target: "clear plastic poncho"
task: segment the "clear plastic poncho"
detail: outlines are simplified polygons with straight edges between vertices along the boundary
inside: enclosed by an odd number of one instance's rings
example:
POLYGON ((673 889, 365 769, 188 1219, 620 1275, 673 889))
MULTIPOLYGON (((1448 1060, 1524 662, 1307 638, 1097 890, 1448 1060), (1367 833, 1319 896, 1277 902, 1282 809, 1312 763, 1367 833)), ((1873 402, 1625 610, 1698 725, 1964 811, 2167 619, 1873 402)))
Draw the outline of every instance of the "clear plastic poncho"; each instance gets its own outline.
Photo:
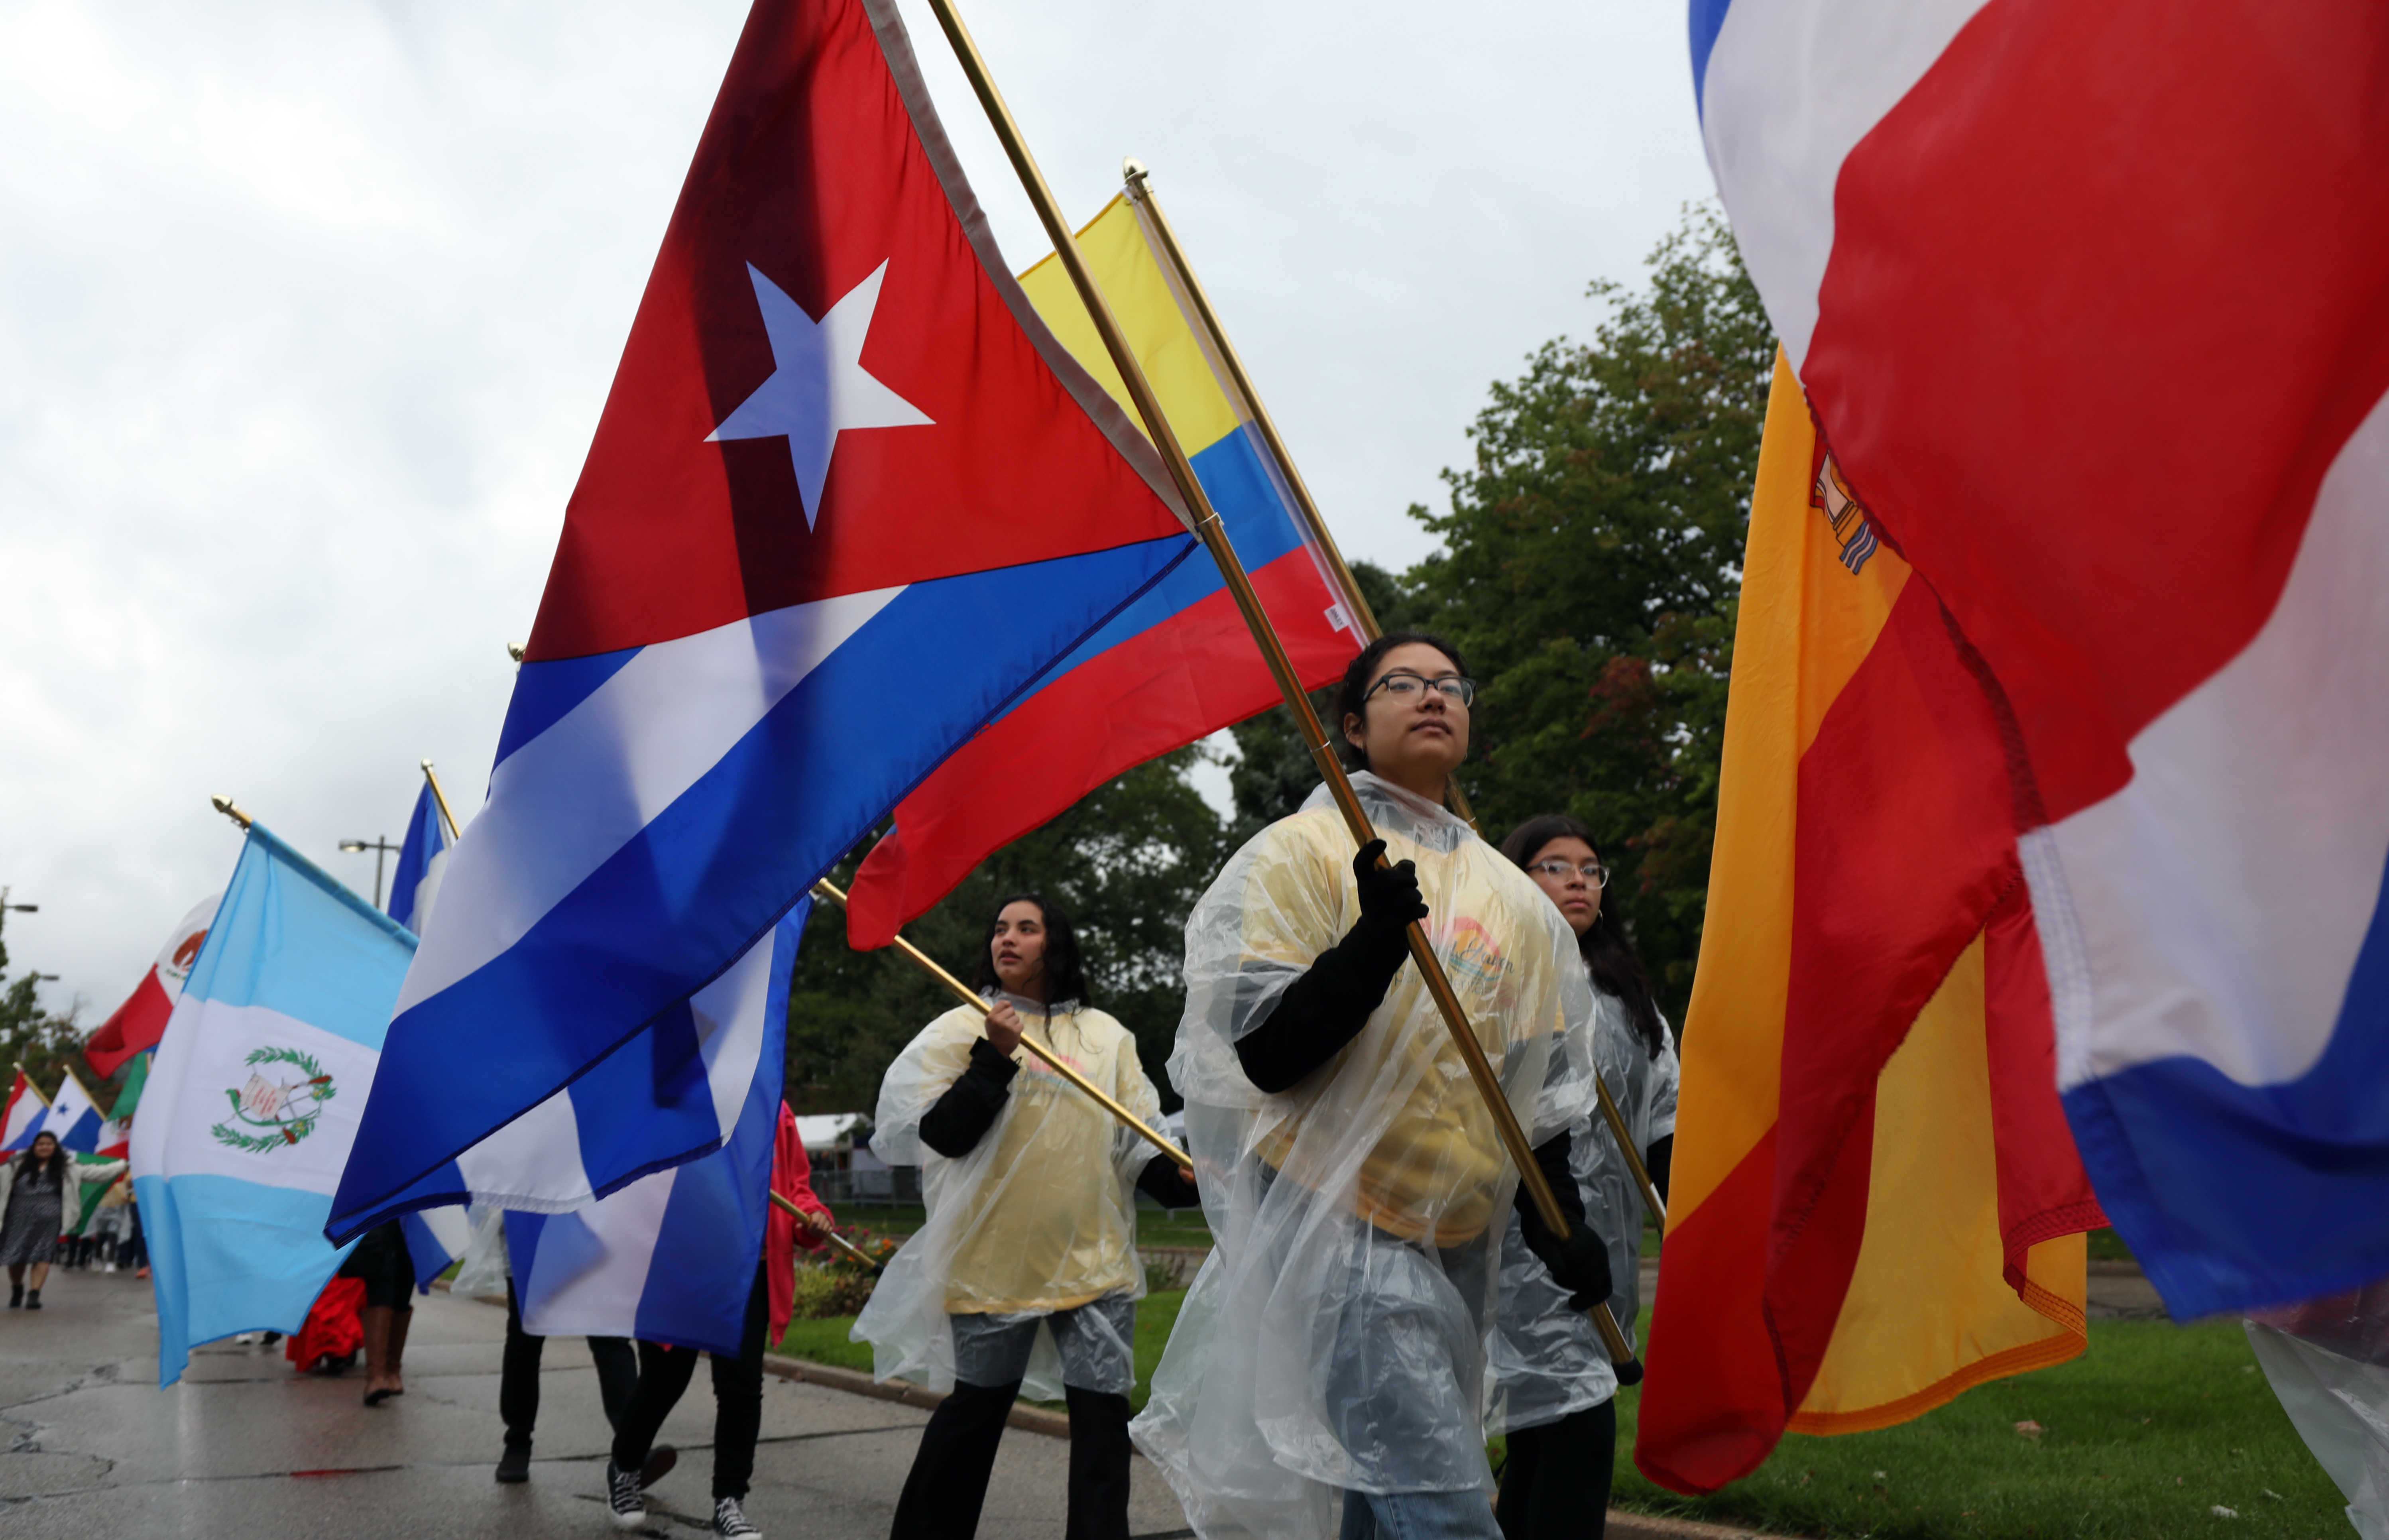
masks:
MULTIPOLYGON (((1407 961, 1361 1033, 1330 1063, 1284 1094, 1261 1094, 1243 1073, 1233 1044, 1265 1020, 1286 989, 1359 919, 1353 841, 1322 787, 1297 815, 1269 827, 1234 855, 1197 905, 1187 926, 1187 1004, 1169 1072, 1186 1100, 1186 1127, 1216 1247, 1188 1293, 1133 1437, 1167 1477, 1200 1534, 1323 1537, 1333 1525, 1337 1488, 1386 1493, 1490 1489, 1481 1426, 1485 1335, 1494 1301, 1495 1258, 1517 1175, 1416 967, 1407 961)), ((1353 780, 1392 860, 1416 861, 1432 943, 1520 1122, 1536 1143, 1579 1121, 1590 1102, 1589 1063, 1565 1043, 1589 1041, 1591 993, 1565 919, 1531 880, 1450 814, 1363 773, 1353 780)))
MULTIPOLYGON (((1488 1431, 1499 1432, 1544 1425, 1612 1398, 1617 1387, 1614 1367, 1589 1314, 1569 1307, 1568 1294, 1525 1244, 1520 1220, 1513 1211, 1502 1244, 1497 1323, 1489 1343, 1490 1369, 1488 1431)), ((1597 1105, 1572 1131, 1570 1162, 1590 1226, 1606 1240, 1615 1288, 1608 1303, 1630 1347, 1636 1344, 1635 1325, 1642 1303, 1640 1272, 1642 1228, 1647 1207, 1597 1105)), ((1665 1040, 1655 1059, 1642 1046, 1618 998, 1594 989, 1596 1007, 1591 1037, 1593 1057, 1641 1153, 1674 1131, 1680 1072, 1672 1044, 1665 1040)))
MULTIPOLYGON (((1022 1047, 1012 1056, 1021 1068, 995 1121, 968 1153, 950 1161, 920 1140, 921 1120, 967 1069, 971 1044, 986 1036, 982 1014, 960 1006, 932 1021, 899 1056, 883 1079, 873 1145, 881 1161, 921 1166, 927 1223, 896 1252, 851 1331, 852 1341, 872 1342, 877 1379, 907 1378, 945 1392, 957 1380, 952 1314, 1021 1320, 1077 1308, 1106 1296, 1142 1297, 1144 1282, 1134 1247, 1134 1181, 1156 1150, 1022 1047)), ((1159 1123, 1158 1099, 1126 1027, 1106 1013, 1065 1002, 1049 1016, 1036 1003, 1011 996, 1025 1031, 1148 1123, 1159 1123)), ((1023 1392, 1035 1400, 1062 1398, 1062 1364, 1050 1329, 1040 1329, 1023 1392)), ((1106 1341, 1091 1358, 1129 1363, 1132 1343, 1106 1341)), ((1090 1310, 1078 1318, 1088 1331, 1118 1337, 1106 1315, 1090 1310)))

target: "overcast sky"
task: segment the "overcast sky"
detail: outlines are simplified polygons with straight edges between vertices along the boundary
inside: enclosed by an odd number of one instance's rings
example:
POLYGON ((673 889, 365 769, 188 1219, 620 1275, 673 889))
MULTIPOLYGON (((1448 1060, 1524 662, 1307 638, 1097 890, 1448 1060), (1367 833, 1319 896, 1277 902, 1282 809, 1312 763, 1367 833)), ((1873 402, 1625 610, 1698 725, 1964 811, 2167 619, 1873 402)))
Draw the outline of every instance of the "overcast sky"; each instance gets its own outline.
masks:
MULTIPOLYGON (((400 834, 428 756, 463 807, 479 803, 512 680, 503 644, 527 635, 569 495, 668 215, 747 7, 734 2, 343 5, 10 6, 0 9, 0 881, 42 912, 9 918, 11 969, 57 973, 45 1002, 83 999, 93 1025, 127 994, 176 918, 229 876, 239 837, 205 802, 224 790, 352 886, 370 892, 373 858, 338 853, 340 839, 400 834)), ((1089 218, 1116 189, 1121 156, 1142 158, 1348 554, 1400 568, 1432 548, 1404 508, 1435 503, 1488 386, 1546 338, 1590 330, 1589 278, 1640 279, 1642 257, 1710 185, 1696 133, 1680 4, 1529 0, 1504 6, 1107 0, 971 0, 965 11, 1072 219, 1089 218)), ((1016 269, 1044 254, 1041 234, 925 7, 902 5, 946 124, 1016 269)))

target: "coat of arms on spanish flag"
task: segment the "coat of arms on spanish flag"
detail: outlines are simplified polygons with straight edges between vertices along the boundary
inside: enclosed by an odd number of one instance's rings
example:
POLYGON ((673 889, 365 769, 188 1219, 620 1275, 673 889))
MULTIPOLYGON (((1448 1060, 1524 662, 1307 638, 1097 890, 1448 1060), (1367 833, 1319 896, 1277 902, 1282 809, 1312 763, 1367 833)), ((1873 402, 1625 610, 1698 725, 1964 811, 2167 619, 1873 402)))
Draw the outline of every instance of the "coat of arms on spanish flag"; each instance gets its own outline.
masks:
POLYGON ((1756 486, 1730 699, 1718 833, 1702 955, 1683 1039, 1683 1079, 1671 1200, 1635 1459, 1650 1478, 1682 1492, 1709 1491, 1757 1468, 1786 1431, 1830 1434, 1880 1428, 1921 1415, 1976 1383, 2070 1359, 2084 1350, 2085 1231, 2103 1224, 2059 1103, 2048 988, 2021 866, 2002 703, 1934 594, 1881 535, 1817 431, 1799 383, 1779 355, 1756 486))

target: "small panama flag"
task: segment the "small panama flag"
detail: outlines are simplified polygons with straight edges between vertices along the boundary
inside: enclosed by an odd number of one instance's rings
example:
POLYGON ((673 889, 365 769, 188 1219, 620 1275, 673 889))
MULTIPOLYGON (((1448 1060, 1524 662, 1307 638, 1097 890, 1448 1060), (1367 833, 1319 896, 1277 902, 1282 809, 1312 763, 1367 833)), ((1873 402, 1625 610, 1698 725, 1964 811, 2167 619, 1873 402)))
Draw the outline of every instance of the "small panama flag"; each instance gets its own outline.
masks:
POLYGON ((150 1071, 130 1143, 135 1189, 151 1255, 160 1324, 160 1384, 179 1380, 192 1346, 248 1329, 296 1330, 349 1248, 333 1246, 321 1233, 377 1067, 392 1005, 415 951, 415 937, 254 822, 225 895, 190 969, 150 1071))

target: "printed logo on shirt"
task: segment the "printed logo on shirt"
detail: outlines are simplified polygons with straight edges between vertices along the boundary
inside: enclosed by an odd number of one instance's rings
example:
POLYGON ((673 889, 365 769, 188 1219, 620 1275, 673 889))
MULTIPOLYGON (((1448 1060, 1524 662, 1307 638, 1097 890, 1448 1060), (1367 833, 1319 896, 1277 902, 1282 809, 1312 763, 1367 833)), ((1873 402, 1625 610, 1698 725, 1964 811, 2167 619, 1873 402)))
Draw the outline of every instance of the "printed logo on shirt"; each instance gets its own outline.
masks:
POLYGON ((1473 985, 1490 994, 1499 991, 1509 965, 1492 935, 1477 920, 1464 917, 1452 923, 1442 939, 1441 946, 1446 970, 1457 985, 1473 985))

